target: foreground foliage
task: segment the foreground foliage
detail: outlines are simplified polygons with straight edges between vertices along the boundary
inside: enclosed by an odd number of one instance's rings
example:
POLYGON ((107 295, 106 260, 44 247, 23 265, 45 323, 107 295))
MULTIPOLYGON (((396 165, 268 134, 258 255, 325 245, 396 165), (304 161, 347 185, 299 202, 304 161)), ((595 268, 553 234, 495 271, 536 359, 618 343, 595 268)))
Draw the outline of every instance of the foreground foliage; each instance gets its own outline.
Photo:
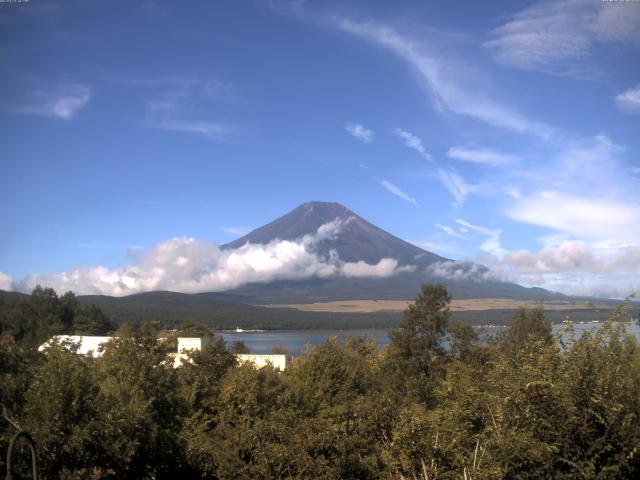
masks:
POLYGON ((59 298, 51 290, 39 289, 30 302, 11 306, 0 337, 0 447, 4 453, 10 436, 19 428, 30 431, 38 444, 43 479, 163 479, 167 478, 256 479, 303 478, 538 479, 636 479, 640 474, 640 351, 636 339, 624 330, 628 315, 623 305, 597 333, 576 337, 569 322, 560 338, 551 336, 551 326, 541 309, 519 311, 503 335, 482 343, 473 328, 463 325, 448 326, 450 296, 441 285, 425 285, 415 304, 408 308, 399 327, 390 333, 391 345, 379 351, 369 339, 330 340, 294 360, 284 373, 237 364, 234 355, 218 336, 187 365, 175 370, 166 356, 171 342, 158 340, 158 333, 150 324, 138 329, 123 327, 98 359, 77 355, 65 345, 54 345, 42 354, 33 347, 48 336, 77 326, 91 333, 108 328, 100 311, 78 311, 71 293, 59 298))

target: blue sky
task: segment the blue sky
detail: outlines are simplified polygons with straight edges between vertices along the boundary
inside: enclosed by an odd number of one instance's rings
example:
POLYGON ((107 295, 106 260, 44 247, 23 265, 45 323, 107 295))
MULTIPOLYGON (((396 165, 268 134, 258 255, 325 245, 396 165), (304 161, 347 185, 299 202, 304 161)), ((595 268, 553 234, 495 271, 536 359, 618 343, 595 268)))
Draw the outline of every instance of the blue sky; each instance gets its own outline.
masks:
POLYGON ((80 291, 119 294, 158 288, 192 291, 224 288, 240 258, 246 282, 318 274, 316 259, 293 257, 283 246, 224 258, 217 247, 309 200, 337 201, 397 236, 454 260, 470 259, 488 265, 497 277, 569 293, 624 297, 640 286, 640 2, 563 1, 543 2, 371 2, 254 1, 120 2, 31 0, 0 4, 1 133, 0 142, 0 288, 27 290, 37 283, 80 291), (195 281, 196 264, 218 279, 213 283, 195 281), (168 285, 168 275, 183 279, 168 285))

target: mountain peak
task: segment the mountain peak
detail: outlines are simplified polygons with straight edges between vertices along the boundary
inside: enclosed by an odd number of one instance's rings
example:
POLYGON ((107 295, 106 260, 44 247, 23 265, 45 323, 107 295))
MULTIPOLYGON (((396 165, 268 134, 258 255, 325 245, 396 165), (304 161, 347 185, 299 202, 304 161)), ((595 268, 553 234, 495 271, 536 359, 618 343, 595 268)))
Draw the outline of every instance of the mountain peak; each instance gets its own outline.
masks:
POLYGON ((347 208, 341 204, 337 202, 319 201, 315 200, 317 201, 312 201, 306 202, 300 205, 299 207, 305 207, 303 206, 312 207, 338 207, 346 210, 347 208))
POLYGON ((342 228, 336 237, 322 241, 318 248, 318 253, 327 254, 333 249, 337 252, 341 260, 349 262, 364 261, 371 264, 379 262, 383 258, 392 258, 397 260, 400 265, 418 264, 425 265, 446 259, 408 243, 370 223, 346 207, 336 202, 311 201, 300 205, 290 212, 268 224, 258 228, 246 235, 223 246, 223 248, 238 248, 247 243, 258 244, 266 244, 276 239, 294 241, 306 235, 315 234, 321 226, 337 219, 343 221, 342 228))

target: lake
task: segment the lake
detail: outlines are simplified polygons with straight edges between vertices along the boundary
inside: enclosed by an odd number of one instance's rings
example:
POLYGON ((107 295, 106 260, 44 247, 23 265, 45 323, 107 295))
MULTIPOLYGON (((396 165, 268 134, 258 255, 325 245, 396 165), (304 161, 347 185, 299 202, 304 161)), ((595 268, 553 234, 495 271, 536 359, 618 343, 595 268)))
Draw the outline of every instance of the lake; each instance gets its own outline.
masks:
MULTIPOLYGON (((252 353, 260 354, 271 353, 274 347, 285 347, 292 355, 299 356, 307 345, 314 346, 323 343, 329 338, 334 336, 343 339, 349 337, 364 336, 375 339, 379 349, 389 344, 388 329, 367 329, 333 330, 289 330, 246 332, 221 332, 220 334, 228 344, 238 341, 243 341, 252 353)), ((578 338, 583 332, 596 330, 602 327, 602 323, 578 323, 573 325, 578 338)), ((627 325, 627 331, 635 335, 640 341, 640 328, 636 322, 627 325)), ((505 327, 494 327, 485 330, 489 336, 502 331, 505 327)), ((563 324, 554 324, 553 330, 554 334, 561 328, 563 324)))

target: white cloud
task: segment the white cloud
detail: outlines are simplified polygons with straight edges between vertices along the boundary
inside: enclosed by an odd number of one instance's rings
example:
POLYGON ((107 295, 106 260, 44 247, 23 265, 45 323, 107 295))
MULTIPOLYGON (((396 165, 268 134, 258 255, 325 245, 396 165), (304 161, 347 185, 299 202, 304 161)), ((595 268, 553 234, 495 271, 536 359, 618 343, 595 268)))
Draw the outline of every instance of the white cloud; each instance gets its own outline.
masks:
MULTIPOLYGON (((618 197, 625 194, 625 179, 620 175, 626 168, 626 163, 623 159, 625 148, 615 143, 605 135, 596 135, 595 137, 564 142, 560 150, 547 165, 538 169, 539 179, 538 190, 547 190, 552 185, 557 188, 561 187, 566 193, 579 196, 583 195, 595 198, 603 198, 610 197, 614 192, 618 197)), ((529 171, 536 172, 533 168, 529 171)))
POLYGON ((410 132, 403 130, 397 127, 394 131, 395 134, 402 139, 405 146, 414 150, 421 154, 426 160, 432 160, 431 156, 426 150, 420 138, 410 132))
POLYGON ((375 138, 374 132, 370 129, 361 124, 352 123, 348 123, 345 127, 346 131, 355 138, 365 143, 372 143, 375 138))
POLYGON ((490 268, 494 270, 509 272, 509 277, 520 283, 539 286, 572 295, 588 295, 623 298, 634 292, 640 292, 640 284, 636 279, 636 273, 640 268, 640 244, 612 247, 572 240, 563 240, 562 236, 541 238, 544 247, 539 251, 521 250, 506 253, 501 259, 494 258, 490 268))
POLYGON ((568 235, 564 234, 553 234, 549 235, 545 235, 535 238, 544 248, 556 248, 560 246, 566 242, 570 239, 568 235))
POLYGON ((490 270, 479 264, 467 261, 446 261, 434 263, 427 268, 427 273, 434 276, 456 281, 461 281, 468 280, 481 282, 482 281, 507 281, 499 270, 490 270))
POLYGON ((551 228, 557 231, 568 233, 579 238, 595 240, 602 240, 615 239, 621 241, 637 239, 640 234, 640 206, 636 204, 631 204, 620 201, 572 195, 554 190, 546 190, 539 193, 519 199, 507 212, 508 216, 516 220, 540 226, 551 228))
POLYGON ((394 184, 386 180, 376 178, 377 181, 385 188, 393 194, 397 196, 403 200, 415 206, 420 206, 416 199, 407 194, 394 184))
POLYGON ((637 44, 640 40, 640 32, 637 27, 640 22, 640 8, 625 2, 617 3, 586 0, 567 0, 542 2, 522 10, 509 21, 493 31, 491 40, 483 44, 492 51, 498 61, 522 69, 543 71, 556 74, 581 73, 580 60, 590 56, 594 45, 599 42, 624 42, 628 44, 637 44))
POLYGON ((202 86, 203 92, 206 98, 217 101, 228 101, 237 99, 236 95, 235 86, 229 82, 222 81, 214 78, 210 78, 202 82, 202 86))
POLYGON ((515 186, 507 186, 504 188, 504 192, 511 197, 517 199, 521 198, 522 194, 521 189, 515 186))
POLYGON ((213 122, 195 121, 183 121, 163 119, 154 123, 149 124, 159 129, 179 132, 183 132, 196 134, 213 139, 221 139, 226 136, 229 132, 228 128, 221 124, 213 122))
POLYGON ((73 84, 51 90, 47 90, 37 89, 31 93, 31 100, 22 105, 19 105, 9 109, 16 113, 38 115, 65 120, 69 120, 88 103, 91 97, 91 90, 86 86, 77 84, 73 84))
POLYGON ((223 101, 232 99, 232 85, 212 79, 204 81, 197 79, 161 78, 157 79, 138 80, 131 82, 132 85, 150 88, 163 87, 162 93, 146 103, 147 110, 145 119, 147 126, 162 130, 193 134, 205 137, 214 140, 222 140, 233 133, 233 129, 220 121, 212 120, 205 106, 209 103, 223 101))
POLYGON ((320 256, 315 249, 319 243, 338 234, 344 223, 337 219, 320 227, 316 232, 293 241, 275 240, 265 245, 248 243, 237 249, 222 250, 216 244, 186 237, 175 238, 154 247, 140 257, 137 263, 116 269, 100 266, 81 269, 71 269, 58 274, 34 275, 26 278, 17 285, 20 291, 29 291, 38 284, 52 287, 59 291, 72 290, 79 294, 101 294, 118 296, 153 290, 165 290, 191 293, 228 290, 252 282, 268 282, 276 280, 316 277, 325 278, 330 276, 361 277, 369 276, 386 277, 403 271, 406 267, 398 268, 396 259, 385 258, 373 266, 362 262, 342 262, 334 250, 327 256, 320 256))
POLYGON ((458 206, 462 205, 470 194, 478 191, 478 187, 466 183, 462 177, 453 171, 446 171, 442 169, 438 169, 438 175, 439 179, 455 199, 454 205, 458 206))
POLYGON ((467 229, 475 232, 488 238, 481 244, 479 248, 499 258, 501 258, 506 252, 501 245, 500 238, 502 233, 502 229, 492 229, 472 224, 462 219, 459 219, 455 222, 467 229))
POLYGON ((528 180, 521 184, 523 189, 519 197, 513 199, 504 211, 506 217, 552 230, 546 234, 560 234, 585 241, 612 242, 618 245, 635 243, 640 236, 640 198, 635 180, 629 173, 631 167, 625 156, 626 150, 601 134, 593 138, 568 142, 560 153, 552 158, 547 165, 526 171, 528 180))
POLYGON ((395 53, 415 69, 424 85, 432 93, 435 104, 439 109, 470 117, 487 123, 491 125, 522 133, 529 133, 547 140, 556 133, 556 129, 543 123, 532 120, 509 108, 494 101, 483 95, 475 84, 467 84, 461 80, 463 76, 454 66, 426 52, 426 45, 417 43, 388 27, 371 22, 363 23, 343 19, 335 21, 335 25, 342 30, 373 42, 395 53))
POLYGON ((350 262, 343 265, 342 270, 344 276, 353 278, 366 277, 388 277, 394 275, 397 271, 398 262, 394 259, 389 258, 385 258, 380 260, 377 264, 368 264, 364 261, 350 262))
POLYGON ((181 118, 180 108, 172 102, 162 101, 151 101, 147 103, 147 114, 146 121, 148 126, 156 129, 194 134, 203 136, 211 139, 220 140, 231 133, 230 129, 226 126, 220 123, 211 121, 186 118, 181 118))
POLYGON ((2 272, 0 272, 0 290, 9 291, 13 290, 12 289, 12 284, 13 280, 11 276, 2 272))
POLYGON ((221 230, 226 233, 233 235, 239 236, 243 236, 249 233, 252 229, 249 227, 235 227, 231 226, 229 227, 222 227, 221 230))
POLYGON ((572 295, 587 296, 593 296, 601 298, 625 299, 631 295, 637 296, 640 292, 640 283, 632 283, 626 282, 622 279, 613 283, 611 277, 605 278, 600 277, 587 279, 583 278, 578 281, 571 283, 564 282, 559 278, 555 288, 559 291, 563 291, 568 294, 572 295))
POLYGON ((164 95, 183 98, 192 97, 196 97, 203 100, 210 100, 220 102, 230 102, 238 99, 236 88, 232 83, 215 78, 181 77, 167 76, 163 77, 142 78, 126 79, 119 82, 128 86, 150 88, 152 89, 159 88, 164 90, 164 95))
POLYGON ((449 226, 437 224, 434 224, 434 226, 440 229, 446 233, 447 235, 461 239, 465 239, 468 237, 466 237, 460 233, 449 226))
POLYGON ((502 166, 514 164, 518 161, 517 157, 487 149, 471 149, 466 147, 456 146, 450 148, 447 153, 448 157, 463 161, 490 166, 502 166))
POLYGON ((618 107, 622 112, 632 114, 640 114, 640 84, 623 92, 614 97, 615 102, 618 107))
POLYGON ((599 269, 598 262, 590 250, 580 243, 572 242, 568 241, 555 248, 548 248, 543 250, 536 255, 527 250, 516 251, 507 253, 504 258, 504 261, 515 268, 519 273, 542 273, 576 271, 589 271, 595 269, 599 269))

